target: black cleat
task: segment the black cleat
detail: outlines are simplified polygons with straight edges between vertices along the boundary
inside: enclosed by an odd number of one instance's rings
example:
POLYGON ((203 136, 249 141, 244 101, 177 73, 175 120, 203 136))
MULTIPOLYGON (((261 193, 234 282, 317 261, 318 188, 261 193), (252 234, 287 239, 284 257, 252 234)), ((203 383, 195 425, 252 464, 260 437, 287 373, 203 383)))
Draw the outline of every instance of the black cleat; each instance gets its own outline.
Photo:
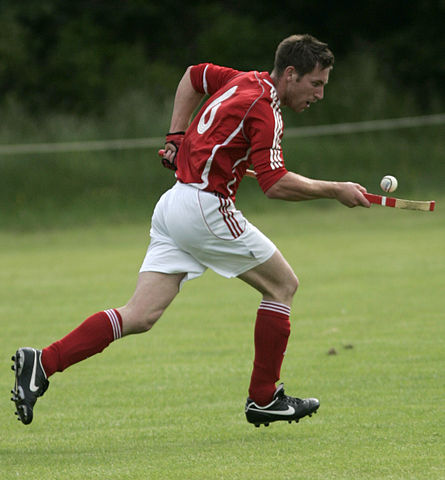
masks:
POLYGON ((49 385, 46 375, 41 363, 41 351, 33 348, 19 348, 12 358, 13 363, 12 368, 15 372, 15 384, 14 388, 11 392, 12 396, 11 400, 15 403, 17 409, 16 414, 21 422, 26 425, 31 423, 33 418, 33 408, 38 398, 44 394, 49 385))
POLYGON ((299 419, 312 414, 316 412, 320 405, 319 400, 313 398, 301 399, 284 395, 284 387, 281 383, 275 392, 271 403, 265 406, 258 406, 252 399, 248 398, 246 404, 245 411, 246 417, 248 422, 254 424, 256 428, 263 424, 267 427, 271 422, 280 421, 287 421, 291 424, 293 420, 298 423, 299 419))

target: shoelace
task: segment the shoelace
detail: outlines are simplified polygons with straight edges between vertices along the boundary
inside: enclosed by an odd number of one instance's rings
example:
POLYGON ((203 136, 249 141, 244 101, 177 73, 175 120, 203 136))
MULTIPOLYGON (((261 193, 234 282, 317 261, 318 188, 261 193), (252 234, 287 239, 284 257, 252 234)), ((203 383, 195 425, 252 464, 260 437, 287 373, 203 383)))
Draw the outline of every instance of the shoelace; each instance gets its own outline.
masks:
POLYGON ((301 404, 303 401, 302 399, 295 397, 288 396, 284 394, 284 391, 282 391, 278 393, 278 397, 282 400, 288 403, 288 404, 297 406, 301 404))

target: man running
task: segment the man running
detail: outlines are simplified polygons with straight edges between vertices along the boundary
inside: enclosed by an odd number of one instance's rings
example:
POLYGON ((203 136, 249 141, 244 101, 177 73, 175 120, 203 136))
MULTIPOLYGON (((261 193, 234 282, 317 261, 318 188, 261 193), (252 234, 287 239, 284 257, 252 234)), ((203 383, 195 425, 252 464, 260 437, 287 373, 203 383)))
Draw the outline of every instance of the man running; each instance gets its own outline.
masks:
POLYGON ((283 384, 277 385, 290 331, 289 317, 293 298, 298 286, 298 278, 273 242, 252 225, 235 206, 236 191, 247 169, 253 166, 260 186, 267 197, 292 201, 326 198, 336 199, 347 206, 371 206, 363 194, 367 189, 356 183, 313 180, 285 169, 281 144, 283 129, 281 107, 286 106, 297 112, 301 112, 322 98, 335 59, 327 45, 309 35, 294 35, 283 40, 276 50, 274 66, 272 73, 254 71, 244 72, 207 63, 189 67, 180 81, 176 93, 169 133, 166 140, 162 163, 176 172, 177 183, 161 197, 154 210, 150 231, 151 241, 141 267, 135 293, 125 306, 99 312, 88 318, 67 336, 43 349, 19 348, 13 357, 16 381, 12 392, 19 419, 25 424, 32 422, 35 402, 48 388, 48 378, 74 364, 100 352, 112 342, 124 336, 149 331, 177 294, 185 281, 198 277, 208 268, 228 278, 237 277, 260 292, 262 300, 257 311, 254 335, 255 352, 253 368, 245 410, 247 421, 257 426, 277 421, 296 421, 317 411, 320 402, 314 398, 302 399, 285 395, 283 384), (206 94, 209 98, 191 122, 192 115, 206 94))

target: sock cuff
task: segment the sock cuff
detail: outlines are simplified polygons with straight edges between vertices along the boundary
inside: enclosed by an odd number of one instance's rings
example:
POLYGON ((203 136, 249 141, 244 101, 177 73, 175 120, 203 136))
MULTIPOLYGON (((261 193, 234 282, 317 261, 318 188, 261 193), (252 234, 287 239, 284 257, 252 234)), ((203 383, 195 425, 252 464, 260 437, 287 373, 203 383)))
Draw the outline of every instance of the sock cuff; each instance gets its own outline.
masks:
POLYGON ((270 311, 276 313, 282 314, 283 315, 290 316, 290 314, 291 308, 288 306, 284 304, 278 302, 268 301, 264 301, 264 300, 260 303, 259 310, 265 310, 270 311))
POLYGON ((108 317, 112 327, 114 340, 116 340, 122 337, 122 319, 118 311, 114 309, 109 309, 104 311, 104 312, 108 317))

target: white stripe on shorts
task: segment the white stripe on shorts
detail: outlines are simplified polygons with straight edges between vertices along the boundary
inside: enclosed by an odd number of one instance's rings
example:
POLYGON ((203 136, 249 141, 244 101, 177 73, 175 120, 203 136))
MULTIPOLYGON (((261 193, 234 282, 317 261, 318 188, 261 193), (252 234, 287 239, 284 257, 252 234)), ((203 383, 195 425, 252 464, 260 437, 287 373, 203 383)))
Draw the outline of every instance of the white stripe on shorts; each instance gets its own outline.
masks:
POLYGON ((262 301, 260 304, 259 309, 261 309, 266 310, 285 315, 290 316, 290 312, 291 310, 289 306, 277 302, 267 301, 262 301))
POLYGON ((110 321, 113 331, 114 340, 116 340, 122 337, 122 332, 120 324, 118 317, 116 313, 113 309, 109 309, 104 311, 107 315, 110 321))

